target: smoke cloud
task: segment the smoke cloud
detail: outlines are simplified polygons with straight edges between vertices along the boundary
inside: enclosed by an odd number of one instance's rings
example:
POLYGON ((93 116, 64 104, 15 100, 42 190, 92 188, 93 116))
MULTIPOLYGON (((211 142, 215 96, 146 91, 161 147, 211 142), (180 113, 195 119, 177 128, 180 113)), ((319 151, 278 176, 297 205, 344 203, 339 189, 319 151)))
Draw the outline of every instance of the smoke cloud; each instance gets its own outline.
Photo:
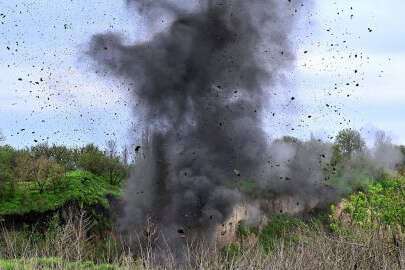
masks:
POLYGON ((191 230, 209 232, 218 224, 224 222, 242 196, 230 187, 232 182, 242 178, 265 181, 264 174, 268 159, 269 147, 267 136, 263 130, 262 117, 267 112, 272 90, 280 82, 283 72, 293 67, 295 56, 295 46, 290 36, 305 1, 256 0, 250 1, 235 0, 223 1, 206 0, 197 2, 192 8, 184 9, 186 2, 178 1, 141 1, 127 1, 140 15, 173 18, 171 25, 162 32, 157 33, 150 41, 141 44, 129 45, 117 34, 109 33, 95 35, 91 40, 89 54, 102 67, 131 83, 134 99, 141 105, 133 108, 137 117, 141 120, 150 137, 142 159, 142 170, 134 173, 128 185, 126 216, 124 224, 141 225, 150 215, 170 241, 179 238, 179 232, 191 230))
POLYGON ((148 41, 140 44, 129 44, 117 33, 96 34, 91 40, 89 54, 100 67, 129 83, 133 97, 135 118, 140 120, 144 139, 134 171, 126 186, 126 206, 121 222, 123 229, 130 232, 143 227, 148 220, 152 220, 162 234, 161 241, 180 253, 186 236, 202 238, 209 241, 213 238, 217 226, 225 222, 237 204, 244 200, 251 202, 247 212, 248 224, 258 224, 261 211, 275 212, 285 209, 298 212, 316 208, 336 200, 347 191, 348 182, 340 183, 341 179, 353 180, 357 174, 374 176, 379 168, 392 168, 394 163, 400 160, 399 152, 384 136, 380 136, 373 150, 354 154, 340 165, 339 175, 333 165, 333 145, 314 139, 304 142, 288 137, 278 140, 270 141, 263 129, 263 117, 271 111, 270 102, 275 90, 284 80, 282 74, 294 68, 296 45, 291 36, 301 14, 310 5, 309 1, 251 0, 160 1, 156 0, 128 0, 128 9, 146 17, 153 31, 161 19, 170 20, 170 25, 157 33, 148 41), (270 194, 277 194, 281 199, 268 200, 270 194), (339 184, 329 184, 332 180, 339 184))

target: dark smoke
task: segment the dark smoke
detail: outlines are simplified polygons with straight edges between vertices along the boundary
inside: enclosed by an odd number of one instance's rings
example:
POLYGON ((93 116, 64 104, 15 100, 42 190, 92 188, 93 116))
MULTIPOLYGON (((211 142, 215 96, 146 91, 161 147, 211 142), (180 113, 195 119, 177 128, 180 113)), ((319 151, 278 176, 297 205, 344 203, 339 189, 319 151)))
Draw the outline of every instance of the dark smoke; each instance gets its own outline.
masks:
POLYGON ((135 11, 159 21, 159 16, 173 18, 171 25, 164 31, 157 34, 149 41, 141 44, 129 45, 117 34, 111 33, 95 35, 91 40, 89 54, 101 66, 132 84, 134 100, 141 105, 134 107, 137 119, 142 119, 143 128, 148 134, 149 142, 142 146, 144 155, 138 162, 137 168, 128 184, 128 201, 124 225, 142 225, 148 215, 158 224, 169 244, 180 241, 179 232, 198 231, 207 235, 228 217, 242 195, 228 187, 240 179, 253 179, 263 182, 266 163, 269 158, 269 140, 262 128, 262 117, 268 110, 272 90, 281 82, 283 73, 293 67, 296 48, 290 37, 305 1, 258 0, 200 1, 191 9, 182 8, 182 1, 130 0, 128 7, 135 7, 135 11))

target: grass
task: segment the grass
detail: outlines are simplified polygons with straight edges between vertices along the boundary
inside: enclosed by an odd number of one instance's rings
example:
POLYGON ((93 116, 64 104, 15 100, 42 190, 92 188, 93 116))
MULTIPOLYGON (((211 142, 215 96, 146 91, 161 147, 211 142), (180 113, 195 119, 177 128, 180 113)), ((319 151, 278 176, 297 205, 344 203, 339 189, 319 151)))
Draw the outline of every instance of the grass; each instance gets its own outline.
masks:
POLYGON ((60 208, 69 202, 74 201, 84 205, 89 205, 100 204, 107 208, 108 206, 108 196, 119 196, 120 190, 118 186, 110 185, 108 181, 102 177, 98 177, 88 172, 80 171, 74 171, 68 173, 61 178, 59 185, 64 188, 53 188, 50 183, 46 186, 45 190, 41 193, 39 188, 32 182, 19 183, 13 196, 9 196, 5 199, 0 200, 0 215, 23 215, 33 212, 42 213, 60 208))
POLYGON ((97 265, 90 261, 78 262, 70 262, 66 261, 61 258, 55 257, 57 258, 40 258, 20 259, 16 259, 4 260, 0 259, 0 269, 5 270, 17 270, 51 269, 81 270, 111 270, 120 269, 115 266, 110 264, 105 264, 97 265))
POLYGON ((268 253, 276 248, 276 247, 282 240, 283 244, 289 245, 293 243, 294 241, 299 240, 299 234, 295 233, 299 230, 304 230, 308 229, 308 225, 299 218, 287 215, 276 215, 272 216, 269 222, 263 229, 259 235, 259 242, 262 247, 266 253, 268 253))
MULTIPOLYGON (((0 227, 0 269, 151 269, 155 270, 166 269, 256 269, 394 269, 405 269, 405 245, 403 216, 405 209, 405 180, 402 176, 383 180, 368 186, 362 191, 354 194, 342 203, 342 208, 335 207, 330 216, 330 223, 345 229, 329 231, 325 229, 321 221, 317 219, 309 220, 283 214, 268 217, 268 222, 263 228, 249 227, 242 221, 237 228, 238 241, 224 247, 198 242, 188 242, 183 257, 179 260, 174 260, 173 254, 179 254, 174 250, 164 250, 165 257, 160 256, 162 251, 151 246, 149 242, 135 241, 130 245, 124 235, 112 230, 104 230, 102 235, 90 233, 94 222, 86 212, 70 212, 65 222, 59 222, 56 215, 47 225, 39 230, 31 226, 18 230, 7 227, 0 227), (394 234, 393 228, 400 228, 394 234)), ((67 190, 47 190, 42 209, 50 209, 59 207, 69 201, 75 200, 85 204, 105 204, 106 195, 119 195, 118 187, 111 186, 103 179, 81 171, 76 171, 66 176, 66 180, 70 183, 67 190)), ((39 191, 31 190, 31 183, 22 185, 31 204, 36 200, 39 191)), ((22 202, 15 212, 38 211, 38 205, 29 206, 28 202, 22 202)), ((136 236, 139 232, 133 231, 131 235, 136 236)), ((244 187, 248 192, 250 187, 244 187)))
MULTIPOLYGON (((204 269, 208 270, 227 269, 267 269, 388 269, 397 270, 404 269, 405 264, 404 247, 397 246, 388 238, 382 237, 378 231, 353 230, 353 235, 330 234, 322 230, 301 230, 295 225, 295 221, 288 221, 286 226, 290 228, 290 235, 295 237, 294 241, 286 242, 284 237, 277 238, 282 235, 284 216, 265 230, 276 227, 275 237, 269 237, 272 241, 277 239, 277 244, 268 252, 264 252, 261 246, 263 239, 253 235, 249 241, 235 246, 237 252, 233 253, 225 252, 214 245, 204 246, 197 243, 188 245, 183 258, 179 261, 174 261, 170 257, 157 259, 159 252, 144 245, 144 252, 138 256, 134 256, 130 249, 121 248, 119 253, 109 250, 102 251, 93 249, 94 239, 76 238, 77 235, 86 235, 76 226, 61 229, 60 233, 55 235, 44 245, 32 243, 27 239, 16 239, 14 234, 3 230, 0 242, 6 243, 7 247, 2 247, 0 251, 4 258, 0 262, 0 266, 5 269, 151 269, 155 270, 166 269, 204 269)), ((171 250, 164 250, 170 254, 171 250)))

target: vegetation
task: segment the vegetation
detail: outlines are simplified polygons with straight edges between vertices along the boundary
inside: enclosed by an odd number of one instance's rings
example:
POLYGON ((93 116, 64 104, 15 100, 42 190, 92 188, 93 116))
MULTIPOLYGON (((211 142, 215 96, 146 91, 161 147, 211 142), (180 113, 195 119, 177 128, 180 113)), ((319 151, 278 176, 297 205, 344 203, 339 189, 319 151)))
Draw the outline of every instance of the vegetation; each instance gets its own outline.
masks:
POLYGON ((367 229, 373 229, 380 230, 388 227, 393 231, 401 230, 399 228, 405 228, 405 179, 402 175, 396 178, 387 178, 382 180, 375 184, 369 185, 366 192, 361 191, 352 195, 347 199, 343 199, 339 208, 334 205, 331 208, 331 229, 335 230, 350 229, 354 225, 367 229))
POLYGON ((20 259, 0 260, 0 268, 6 270, 42 269, 55 269, 78 270, 113 270, 118 268, 110 264, 106 264, 96 265, 91 261, 77 262, 71 262, 65 261, 61 258, 57 257, 55 258, 40 258, 20 259))
POLYGON ((353 154, 357 153, 361 153, 365 147, 365 143, 358 131, 350 129, 345 129, 340 131, 335 140, 335 144, 333 149, 334 151, 334 162, 337 163, 344 159, 350 158, 353 154))
MULTIPOLYGON (((405 175, 405 158, 404 158, 401 164, 399 164, 398 169, 399 173, 403 175, 405 175)), ((405 157, 405 150, 405 146, 400 146, 400 150, 403 156, 405 157)))
POLYGON ((79 171, 72 171, 58 178, 57 183, 44 181, 44 184, 40 186, 33 182, 19 182, 14 192, 14 195, 0 201, 0 215, 21 215, 34 212, 41 213, 58 209, 65 205, 69 202, 76 201, 83 205, 92 205, 99 204, 108 208, 108 196, 118 196, 120 192, 118 186, 113 186, 104 178, 96 176, 89 172, 79 171))
POLYGON ((94 145, 88 145, 81 148, 70 148, 63 146, 40 144, 30 148, 18 150, 8 145, 0 146, 0 221, 3 220, 7 226, 12 222, 26 222, 31 226, 45 223, 55 213, 65 213, 67 208, 83 209, 87 211, 87 216, 91 218, 92 233, 112 228, 114 217, 109 211, 110 201, 119 197, 121 181, 128 175, 131 165, 124 163, 116 151, 102 151, 94 145))
MULTIPOLYGON (((105 151, 92 144, 79 148, 42 144, 26 149, 15 149, 7 144, 0 147, 0 269, 179 269, 178 261, 174 259, 175 250, 167 250, 168 258, 158 258, 149 241, 137 241, 135 246, 125 241, 126 237, 119 232, 109 209, 115 198, 119 198, 121 185, 133 166, 128 160, 129 150, 125 149, 120 157, 115 141, 107 141, 105 151)), ((405 269, 405 176, 401 176, 405 171, 405 161, 397 166, 395 173, 387 173, 374 167, 365 158, 364 142, 357 131, 344 130, 336 137, 331 163, 325 165, 325 173, 328 177, 326 184, 339 188, 347 197, 328 211, 309 216, 295 216, 280 214, 268 216, 265 224, 253 226, 242 220, 236 229, 236 240, 223 246, 207 245, 199 242, 189 242, 180 268, 193 269, 405 269)), ((251 197, 272 200, 278 195, 270 190, 259 190, 254 181, 240 180, 229 184, 234 188, 251 197)), ((283 142, 299 145, 305 145, 298 138, 284 137, 283 142)), ((401 152, 405 156, 405 147, 400 147, 401 152)), ((143 232, 132 232, 135 237, 143 232)))

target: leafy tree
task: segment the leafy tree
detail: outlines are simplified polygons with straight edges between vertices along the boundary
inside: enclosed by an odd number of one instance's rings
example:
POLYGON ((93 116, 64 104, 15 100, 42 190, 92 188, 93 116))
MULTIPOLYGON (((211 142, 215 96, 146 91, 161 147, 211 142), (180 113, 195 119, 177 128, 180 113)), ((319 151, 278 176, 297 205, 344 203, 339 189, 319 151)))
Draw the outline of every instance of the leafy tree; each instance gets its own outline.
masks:
POLYGON ((61 180, 65 172, 64 167, 56 162, 52 159, 49 159, 43 156, 34 161, 34 175, 33 179, 35 182, 40 192, 43 193, 50 184, 54 189, 61 188, 60 183, 61 185, 61 180))
POLYGON ((107 147, 106 152, 108 156, 107 156, 105 161, 107 172, 108 178, 110 182, 111 185, 116 185, 120 183, 121 179, 123 179, 126 175, 126 165, 122 163, 121 162, 119 156, 118 158, 117 144, 115 140, 108 140, 106 143, 107 147))
POLYGON ((34 179, 35 165, 35 159, 30 155, 28 151, 20 151, 16 154, 15 167, 14 169, 16 177, 21 181, 29 181, 33 179, 34 179))
POLYGON ((15 152, 13 148, 9 146, 0 147, 0 195, 3 196, 9 195, 10 192, 14 194, 15 188, 15 177, 13 167, 14 169, 15 163, 15 152))
POLYGON ((340 131, 337 136, 335 142, 336 147, 334 151, 336 155, 340 155, 344 158, 349 158, 351 157, 353 153, 359 152, 363 152, 365 147, 365 143, 361 136, 359 132, 351 129, 345 129, 341 131, 340 131))
POLYGON ((74 170, 77 169, 78 165, 79 153, 78 149, 69 149, 68 147, 64 146, 60 146, 52 145, 49 150, 50 152, 50 157, 48 158, 51 158, 57 163, 61 166, 66 168, 70 170, 74 170))
POLYGON ((107 166, 107 172, 109 181, 111 185, 116 185, 120 184, 121 180, 125 178, 127 175, 127 167, 123 164, 120 161, 118 157, 114 158, 107 158, 106 162, 107 166))
POLYGON ((48 143, 42 143, 37 145, 36 145, 32 147, 30 151, 32 155, 35 159, 40 159, 38 158, 44 157, 49 158, 51 155, 50 151, 50 147, 49 147, 48 143))
POLYGON ((65 146, 60 146, 54 145, 50 146, 46 143, 42 143, 31 148, 30 152, 35 159, 37 159, 41 157, 45 157, 49 159, 52 159, 62 166, 74 171, 78 166, 78 160, 80 152, 78 149, 71 149, 65 146))
POLYGON ((100 151, 98 147, 92 144, 89 144, 82 148, 82 152, 79 157, 79 167, 90 172, 96 175, 101 176, 105 174, 107 166, 110 165, 106 163, 108 163, 108 159, 104 154, 102 151, 100 151))
POLYGON ((332 147, 332 158, 331 162, 332 166, 335 166, 342 163, 343 158, 342 153, 340 149, 339 145, 335 144, 332 147))
POLYGON ((55 162, 51 162, 49 165, 48 175, 47 178, 53 188, 53 190, 61 190, 66 188, 67 183, 63 181, 64 177, 66 173, 66 168, 59 164, 55 162))
POLYGON ((36 183, 39 189, 40 193, 43 193, 45 189, 46 183, 47 185, 48 175, 49 177, 52 164, 51 166, 51 161, 45 157, 40 157, 39 159, 35 160, 35 176, 34 180, 36 183))

